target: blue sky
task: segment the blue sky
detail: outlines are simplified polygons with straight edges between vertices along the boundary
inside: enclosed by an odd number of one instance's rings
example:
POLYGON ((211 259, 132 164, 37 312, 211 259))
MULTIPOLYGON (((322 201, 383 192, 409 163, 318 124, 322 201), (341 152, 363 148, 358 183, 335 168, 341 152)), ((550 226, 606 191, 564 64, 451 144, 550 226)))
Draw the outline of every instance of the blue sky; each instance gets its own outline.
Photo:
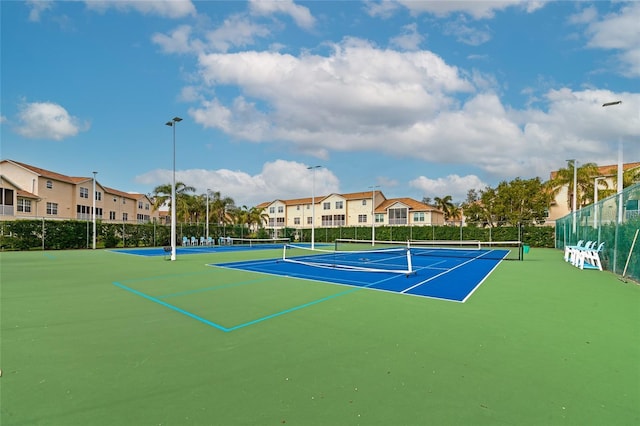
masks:
POLYGON ((95 1, 52 1, 1 2, 1 156, 72 176, 90 176, 95 170, 100 184, 125 191, 149 193, 157 186, 171 182, 173 132, 165 123, 176 115, 184 119, 176 127, 176 177, 203 194, 208 188, 249 207, 267 201, 317 195, 366 191, 375 185, 388 197, 451 197, 463 202, 469 189, 480 189, 519 177, 549 179, 549 172, 565 166, 568 159, 607 165, 618 162, 618 142, 622 143, 625 162, 640 161, 640 2, 404 1, 95 1), (601 108, 604 101, 623 100, 619 106, 601 108), (313 174, 306 167, 321 165, 313 174))

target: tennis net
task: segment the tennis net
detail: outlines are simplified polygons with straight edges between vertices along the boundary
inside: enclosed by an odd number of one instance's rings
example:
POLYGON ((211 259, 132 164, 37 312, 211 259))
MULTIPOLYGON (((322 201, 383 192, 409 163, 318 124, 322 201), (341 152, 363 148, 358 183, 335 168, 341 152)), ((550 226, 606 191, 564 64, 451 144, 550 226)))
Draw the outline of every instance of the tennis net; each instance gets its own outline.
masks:
POLYGON ((518 241, 502 241, 486 242, 475 240, 462 240, 458 241, 448 240, 441 241, 431 240, 385 241, 358 240, 350 239, 336 239, 335 244, 335 251, 341 252, 343 251, 362 250, 366 247, 373 249, 393 248, 402 247, 409 248, 413 257, 422 256, 448 257, 478 259, 507 260, 522 260, 522 243, 518 241))
POLYGON ((265 239, 249 238, 240 238, 228 237, 226 238, 221 238, 221 245, 226 245, 242 247, 259 248, 280 248, 284 245, 290 243, 290 238, 269 238, 265 239))
POLYGON ((343 251, 327 250, 287 244, 283 247, 282 261, 316 267, 349 271, 372 272, 379 272, 409 275, 413 273, 411 254, 406 245, 402 247, 390 247, 382 249, 357 250, 343 251))

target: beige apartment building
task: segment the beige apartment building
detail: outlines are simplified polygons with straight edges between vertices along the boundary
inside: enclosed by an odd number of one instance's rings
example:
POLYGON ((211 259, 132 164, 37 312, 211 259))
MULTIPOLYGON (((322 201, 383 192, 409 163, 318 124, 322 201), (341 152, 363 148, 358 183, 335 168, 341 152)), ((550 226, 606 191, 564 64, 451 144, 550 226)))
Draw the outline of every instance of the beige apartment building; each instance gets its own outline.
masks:
MULTIPOLYGON (((550 205, 549 212, 545 225, 549 225, 554 226, 556 220, 565 216, 571 213, 572 201, 568 185, 564 185, 557 193, 554 200, 550 205)), ((617 183, 617 165, 598 166, 598 187, 601 191, 603 188, 616 189, 617 183)), ((640 169, 640 162, 629 163, 623 164, 623 172, 628 172, 629 170, 640 169)), ((553 170, 550 174, 550 179, 554 179, 558 172, 553 170)), ((591 197, 592 203, 596 196, 595 181, 594 177, 594 193, 591 197)), ((611 209, 603 209, 603 212, 616 210, 613 208, 611 209)), ((602 193, 600 193, 597 199, 602 200, 602 193)), ((615 204, 615 200, 610 200, 610 203, 615 204)), ((576 209, 580 209, 580 204, 576 209)), ((613 216, 611 220, 616 219, 613 216)))
MULTIPOLYGON (((31 219, 37 218, 89 220, 93 219, 93 200, 91 195, 93 191, 94 177, 72 177, 9 159, 0 161, 0 220, 31 219)), ((95 180, 95 197, 96 219, 107 222, 144 223, 157 220, 160 213, 153 210, 153 203, 146 195, 126 192, 104 186, 95 180)))
POLYGON ((330 194, 324 196, 266 202, 256 206, 264 210, 265 215, 264 226, 268 229, 276 232, 280 229, 286 228, 301 229, 310 229, 313 223, 316 227, 362 226, 367 227, 378 226, 394 225, 415 226, 445 225, 444 212, 436 208, 409 198, 387 199, 381 191, 370 191, 344 194, 330 194))

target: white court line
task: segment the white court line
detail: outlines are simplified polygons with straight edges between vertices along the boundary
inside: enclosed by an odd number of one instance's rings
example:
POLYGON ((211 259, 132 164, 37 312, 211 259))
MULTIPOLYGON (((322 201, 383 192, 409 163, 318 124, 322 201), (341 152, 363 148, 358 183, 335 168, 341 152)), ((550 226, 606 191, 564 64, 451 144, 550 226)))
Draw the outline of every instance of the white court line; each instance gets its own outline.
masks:
POLYGON ((489 253, 491 252, 486 252, 481 255, 474 258, 468 260, 452 268, 451 268, 425 280, 418 283, 410 287, 409 287, 399 293, 405 293, 428 282, 433 280, 450 272, 475 260, 476 260, 489 253))

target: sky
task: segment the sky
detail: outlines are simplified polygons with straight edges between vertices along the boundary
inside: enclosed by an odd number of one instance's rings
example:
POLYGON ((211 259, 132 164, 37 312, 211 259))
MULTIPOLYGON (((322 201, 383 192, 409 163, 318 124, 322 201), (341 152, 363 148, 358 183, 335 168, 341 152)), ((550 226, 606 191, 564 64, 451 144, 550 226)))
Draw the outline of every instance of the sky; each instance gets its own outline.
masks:
POLYGON ((238 208, 275 200, 379 190, 388 198, 410 197, 419 200, 450 195, 454 202, 464 202, 468 192, 519 178, 548 180, 551 171, 567 166, 567 160, 607 165, 640 160, 640 2, 604 1, 274 1, 1 1, 1 67, 0 156, 71 176, 90 176, 96 171, 99 184, 123 191, 150 194, 157 186, 171 183, 175 157, 176 181, 195 187, 198 195, 210 190, 233 199, 238 208), (172 128, 164 124, 176 116, 184 119, 172 128), (603 108, 602 103, 622 100, 621 104, 603 108))

